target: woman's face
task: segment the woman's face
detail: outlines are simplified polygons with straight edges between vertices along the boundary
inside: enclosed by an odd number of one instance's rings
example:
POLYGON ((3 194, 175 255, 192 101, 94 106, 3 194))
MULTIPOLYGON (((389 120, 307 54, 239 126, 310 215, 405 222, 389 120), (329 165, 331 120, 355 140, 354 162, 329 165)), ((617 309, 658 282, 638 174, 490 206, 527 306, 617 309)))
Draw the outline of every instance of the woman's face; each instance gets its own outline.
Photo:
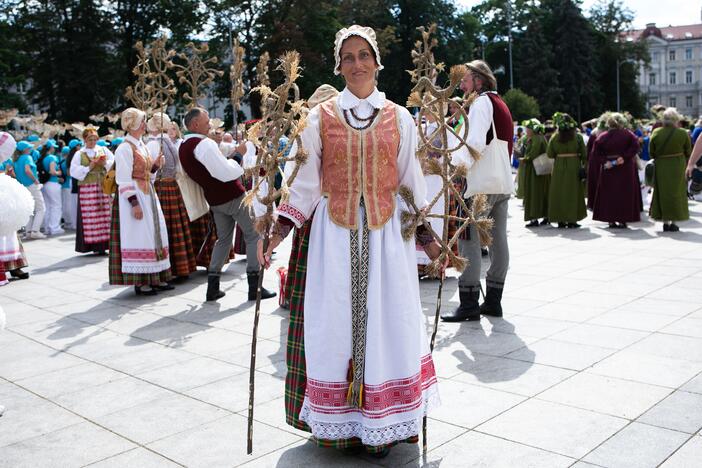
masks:
POLYGON ((526 134, 528 138, 529 138, 533 137, 534 133, 534 131, 530 128, 526 128, 526 134))
POLYGON ((449 110, 449 116, 453 116, 458 110, 459 107, 457 103, 453 101, 450 101, 448 106, 449 110))
POLYGON ((363 39, 357 36, 351 36, 343 42, 340 52, 340 71, 346 82, 351 87, 359 87, 366 86, 370 83, 374 83, 375 79, 375 73, 378 68, 371 46, 363 39))
POLYGON ((85 139, 85 146, 88 148, 94 148, 98 140, 98 136, 97 135, 90 133, 85 139))
POLYGON ((168 135, 170 139, 174 140, 177 138, 178 134, 177 135, 177 130, 174 125, 170 125, 168 128, 168 135))

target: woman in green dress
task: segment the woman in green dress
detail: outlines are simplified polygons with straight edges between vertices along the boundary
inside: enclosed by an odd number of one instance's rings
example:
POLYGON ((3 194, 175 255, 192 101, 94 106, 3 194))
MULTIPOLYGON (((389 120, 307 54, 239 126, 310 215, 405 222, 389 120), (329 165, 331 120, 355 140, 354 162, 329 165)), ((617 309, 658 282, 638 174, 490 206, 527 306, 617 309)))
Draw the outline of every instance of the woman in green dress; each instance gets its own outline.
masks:
POLYGON ((551 137, 546 151, 549 158, 555 159, 554 167, 550 182, 548 208, 548 217, 550 222, 557 222, 559 228, 577 228, 581 226, 576 222, 583 219, 587 216, 584 198, 584 185, 581 175, 584 171, 584 167, 587 157, 586 146, 581 135, 576 132, 577 123, 570 115, 558 112, 553 115, 553 121, 558 131, 551 137))
POLYGON ((543 135, 545 128, 538 119, 533 118, 522 123, 526 130, 526 135, 522 140, 524 149, 520 167, 523 173, 523 182, 524 206, 524 220, 529 222, 525 227, 535 227, 539 225, 549 224, 548 213, 548 203, 551 174, 539 175, 535 171, 533 160, 547 152, 547 141, 543 135), (540 224, 538 217, 543 219, 540 224))
POLYGON ((687 161, 691 153, 691 141, 686 130, 677 127, 681 117, 674 108, 669 108, 664 111, 662 116, 663 126, 654 130, 650 139, 649 148, 650 157, 655 161, 655 168, 653 184, 653 196, 650 208, 650 217, 656 220, 663 221, 663 232, 676 232, 680 229, 674 222, 689 219, 687 191, 687 182, 685 172, 687 161))

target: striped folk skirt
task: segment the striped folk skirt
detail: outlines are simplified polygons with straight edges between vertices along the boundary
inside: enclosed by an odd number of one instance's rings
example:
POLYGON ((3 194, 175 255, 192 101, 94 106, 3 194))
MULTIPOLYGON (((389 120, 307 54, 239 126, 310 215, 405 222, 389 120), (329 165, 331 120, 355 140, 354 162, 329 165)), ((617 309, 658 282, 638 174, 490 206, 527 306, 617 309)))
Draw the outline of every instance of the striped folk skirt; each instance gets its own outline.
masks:
POLYGON ((145 273, 141 274, 131 273, 124 273, 122 270, 122 257, 121 252, 120 229, 119 200, 116 196, 112 208, 112 213, 110 229, 109 254, 109 285, 156 285, 171 280, 171 269, 166 269, 157 273, 145 273))
MULTIPOLYGON (((209 266, 214 245, 217 239, 216 229, 211 211, 207 214, 189 223, 189 228, 192 241, 192 246, 196 261, 196 265, 201 267, 208 268, 209 266)), ((235 259, 234 247, 230 251, 229 260, 235 259)))
MULTIPOLYGON (((311 432, 309 426, 299 418, 306 391, 307 379, 304 344, 304 294, 306 282, 307 266, 307 258, 312 218, 295 231, 288 269, 287 285, 290 292, 290 315, 287 341, 286 358, 287 371, 285 385, 285 401, 286 423, 296 429, 311 432)), ((332 440, 314 438, 319 447, 335 448, 340 449, 358 447, 363 445, 359 438, 352 438, 332 440)), ((380 452, 386 448, 393 446, 400 442, 394 442, 390 444, 375 446, 366 446, 366 450, 370 453, 380 452)), ((418 436, 413 436, 401 442, 418 443, 418 436)))
POLYGON ((188 216, 179 187, 175 179, 161 179, 154 182, 155 190, 159 199, 167 227, 169 246, 169 257, 171 264, 171 272, 174 277, 180 277, 187 276, 196 270, 196 252, 194 251, 188 216))
POLYGON ((101 184, 91 184, 79 185, 79 189, 77 209, 77 228, 75 246, 75 250, 81 253, 103 251, 109 249, 110 233, 110 208, 112 201, 112 196, 103 194, 101 184))
POLYGON ((24 268, 28 266, 27 258, 21 241, 15 233, 14 237, 6 236, 0 236, 0 263, 4 268, 5 271, 9 272, 20 268, 24 268))

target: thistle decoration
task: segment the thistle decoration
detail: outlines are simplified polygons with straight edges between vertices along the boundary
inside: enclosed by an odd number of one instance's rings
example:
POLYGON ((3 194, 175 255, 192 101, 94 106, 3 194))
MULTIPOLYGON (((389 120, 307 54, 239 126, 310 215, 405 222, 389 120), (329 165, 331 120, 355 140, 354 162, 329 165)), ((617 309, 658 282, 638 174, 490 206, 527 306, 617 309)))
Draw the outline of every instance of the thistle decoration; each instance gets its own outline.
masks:
MULTIPOLYGON (((439 75, 444 69, 444 65, 435 63, 432 50, 439 42, 431 36, 436 32, 436 25, 432 24, 429 28, 420 27, 421 40, 416 41, 412 56, 415 69, 409 72, 414 86, 407 102, 408 107, 419 107, 419 138, 417 156, 426 174, 438 176, 442 179, 442 187, 425 208, 419 208, 410 189, 405 186, 400 187, 399 193, 408 208, 401 216, 403 225, 402 234, 405 240, 415 239, 417 228, 421 225, 441 247, 441 253, 425 267, 427 273, 440 279, 430 350, 434 348, 438 327, 444 281, 443 266, 447 264, 462 272, 469 262, 454 253, 453 249, 461 235, 472 223, 485 243, 489 242, 492 220, 484 217, 485 195, 474 196, 469 207, 463 197, 462 185, 456 183, 468 175, 465 165, 451 165, 453 153, 467 150, 476 161, 481 155, 467 144, 468 128, 466 111, 461 106, 447 120, 446 115, 449 103, 466 71, 464 66, 453 66, 449 71, 449 83, 443 88, 436 85, 439 75), (429 222, 432 218, 444 220, 442 233, 437 233, 429 222), (449 211, 451 197, 458 202, 460 216, 449 211), (432 213, 434 207, 443 198, 444 213, 432 213), (458 121, 462 117, 464 124, 456 128, 450 126, 449 121, 458 121), (456 231, 449 237, 449 223, 455 224, 456 231), (423 125, 424 121, 437 123, 431 132, 428 125, 423 125)), ((427 450, 426 416, 423 420, 423 448, 425 455, 427 450)))
POLYGON ((190 109, 197 106, 199 100, 206 97, 205 89, 214 82, 215 77, 220 77, 225 73, 212 67, 218 62, 217 57, 213 57, 205 58, 209 50, 208 44, 204 43, 198 46, 191 42, 186 45, 187 51, 176 54, 185 64, 173 63, 179 83, 185 85, 188 90, 182 97, 187 103, 187 108, 190 109))
MULTIPOLYGON (((301 143, 301 133, 305 127, 306 117, 304 101, 300 99, 299 90, 295 82, 300 76, 300 57, 297 51, 288 51, 280 58, 277 70, 283 72, 284 82, 273 90, 266 84, 261 84, 250 91, 260 93, 262 106, 262 118, 248 131, 248 139, 256 144, 259 149, 255 166, 247 168, 253 178, 253 187, 243 200, 246 205, 251 206, 256 198, 266 209, 265 214, 257 219, 255 225, 257 229, 263 236, 263 252, 267 250, 274 219, 273 214, 276 201, 279 199, 281 203, 287 200, 289 195, 289 187, 295 179, 299 169, 306 161, 307 155, 301 143), (275 189, 276 174, 282 173, 282 166, 288 161, 295 161, 294 169, 283 180, 280 189, 275 189), (298 143, 295 155, 287 157, 294 143, 298 143), (281 147, 280 142, 283 135, 288 138, 287 144, 281 147)), ((261 287, 265 270, 262 266, 259 272, 259 281, 252 336, 249 389, 247 453, 251 455, 253 446, 253 416, 255 385, 255 364, 258 324, 260 313, 261 287)))
POLYGON ((137 63, 132 71, 136 79, 132 86, 127 87, 124 96, 132 103, 134 107, 146 112, 150 109, 152 98, 152 91, 148 81, 151 73, 149 53, 143 45, 142 41, 138 41, 135 46, 137 53, 137 63))

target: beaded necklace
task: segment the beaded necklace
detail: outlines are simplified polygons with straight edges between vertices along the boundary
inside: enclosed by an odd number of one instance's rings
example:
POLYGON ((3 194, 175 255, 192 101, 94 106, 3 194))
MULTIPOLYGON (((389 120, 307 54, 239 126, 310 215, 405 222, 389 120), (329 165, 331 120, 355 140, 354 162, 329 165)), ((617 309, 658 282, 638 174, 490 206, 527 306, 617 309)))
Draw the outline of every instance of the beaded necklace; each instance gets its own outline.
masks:
POLYGON ((361 131, 366 129, 370 127, 378 114, 380 109, 376 108, 369 117, 365 118, 361 118, 356 115, 352 108, 350 111, 351 115, 357 120, 363 122, 367 122, 360 127, 357 127, 352 124, 349 118, 348 113, 346 109, 343 109, 344 117, 348 125, 357 130, 361 131))

